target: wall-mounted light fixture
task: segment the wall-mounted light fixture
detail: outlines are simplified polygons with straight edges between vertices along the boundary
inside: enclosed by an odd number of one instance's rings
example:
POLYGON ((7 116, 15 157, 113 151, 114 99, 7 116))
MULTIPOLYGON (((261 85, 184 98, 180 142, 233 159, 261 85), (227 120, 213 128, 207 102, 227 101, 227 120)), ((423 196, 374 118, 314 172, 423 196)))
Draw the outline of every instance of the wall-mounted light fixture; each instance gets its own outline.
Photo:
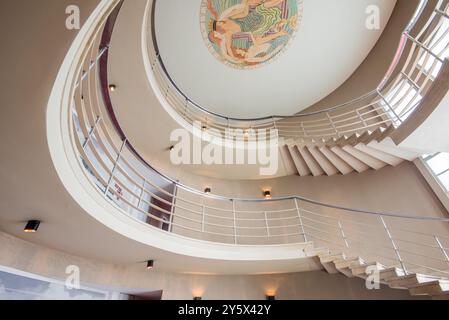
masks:
POLYGON ((277 298, 273 295, 267 295, 266 298, 267 301, 275 301, 276 299, 277 298))
POLYGON ((35 233, 37 232, 41 222, 38 220, 31 220, 29 221, 28 221, 24 229, 24 232, 27 233, 35 233))
POLYGON ((148 270, 152 270, 154 267, 154 262, 153 260, 149 260, 148 262, 147 260, 147 268, 148 270))
POLYGON ((113 92, 117 89, 116 85, 112 84, 109 85, 109 89, 112 93, 113 92))
POLYGON ((272 199, 272 197, 271 190, 264 190, 263 193, 265 199, 272 199))
POLYGON ((173 151, 175 147, 175 145, 174 147, 173 145, 169 147, 169 151, 173 151))
POLYGON ((211 188, 210 187, 206 187, 204 190, 204 193, 209 194, 211 193, 211 188))
POLYGON ((199 301, 202 300, 202 297, 198 296, 197 296, 193 297, 194 302, 195 301, 199 301))

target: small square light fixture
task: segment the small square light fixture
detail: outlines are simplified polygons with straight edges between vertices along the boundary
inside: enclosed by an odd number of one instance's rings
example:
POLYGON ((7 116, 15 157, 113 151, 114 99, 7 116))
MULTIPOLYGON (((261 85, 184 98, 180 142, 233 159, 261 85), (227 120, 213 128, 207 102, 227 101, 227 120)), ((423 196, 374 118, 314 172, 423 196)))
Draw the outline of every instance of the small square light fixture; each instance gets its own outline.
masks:
POLYGON ((195 301, 199 301, 202 300, 202 297, 196 296, 197 297, 193 297, 194 302, 195 301))
POLYGON ((272 295, 267 295, 266 298, 267 301, 275 301, 276 299, 276 297, 272 295))
POLYGON ((38 220, 32 220, 28 221, 24 229, 24 232, 27 233, 35 233, 37 232, 40 225, 40 221, 38 220))
POLYGON ((153 260, 149 260, 148 262, 147 260, 147 268, 148 270, 152 270, 154 267, 154 262, 153 260))
POLYGON ((109 89, 112 93, 113 92, 117 89, 116 85, 112 84, 109 85, 109 89))
POLYGON ((263 193, 265 199, 272 199, 272 197, 271 190, 264 190, 263 193))
POLYGON ((211 193, 211 188, 210 187, 206 187, 204 190, 204 193, 209 194, 211 193))

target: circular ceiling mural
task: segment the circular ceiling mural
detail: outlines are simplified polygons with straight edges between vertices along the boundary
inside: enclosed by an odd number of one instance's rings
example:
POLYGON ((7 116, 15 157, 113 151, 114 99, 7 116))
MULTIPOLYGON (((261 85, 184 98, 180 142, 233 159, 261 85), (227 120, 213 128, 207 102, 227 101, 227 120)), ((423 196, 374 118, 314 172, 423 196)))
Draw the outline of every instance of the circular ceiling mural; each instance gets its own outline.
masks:
POLYGON ((294 37, 302 16, 302 0, 202 0, 201 9, 201 29, 204 40, 209 50, 218 60, 227 65, 239 69, 249 69, 260 66, 274 59, 285 49, 294 37))

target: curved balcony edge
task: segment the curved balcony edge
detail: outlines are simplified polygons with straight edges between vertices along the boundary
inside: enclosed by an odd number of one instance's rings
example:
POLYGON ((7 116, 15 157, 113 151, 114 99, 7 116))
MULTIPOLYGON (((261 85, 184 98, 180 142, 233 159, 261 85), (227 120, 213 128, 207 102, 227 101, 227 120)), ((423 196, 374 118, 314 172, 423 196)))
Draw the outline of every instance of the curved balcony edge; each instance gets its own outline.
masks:
POLYGON ((179 255, 211 260, 258 261, 274 262, 279 261, 293 261, 307 258, 304 249, 310 247, 310 243, 248 246, 242 245, 237 246, 229 244, 202 241, 163 231, 126 215, 103 197, 94 186, 81 165, 78 157, 74 151, 73 138, 70 133, 69 120, 71 116, 68 107, 72 101, 73 89, 73 84, 76 78, 77 64, 83 56, 83 50, 94 35, 96 29, 120 2, 120 0, 102 0, 87 21, 72 44, 63 62, 56 79, 48 102, 46 119, 47 125, 47 135, 49 151, 57 173, 64 187, 85 212, 115 232, 134 240, 152 247, 179 255))
MULTIPOLYGON (((368 258, 382 258, 399 266, 404 270, 424 268, 445 275, 445 248, 440 239, 447 241, 447 217, 438 217, 429 213, 427 217, 418 217, 356 210, 329 205, 299 197, 282 198, 264 202, 259 200, 216 197, 222 201, 219 208, 187 199, 175 191, 165 191, 171 201, 171 210, 164 209, 164 205, 149 203, 142 210, 138 193, 146 193, 159 201, 170 205, 170 201, 155 194, 155 189, 162 191, 155 181, 154 172, 146 176, 141 164, 137 165, 133 153, 121 154, 127 138, 109 136, 109 127, 100 120, 100 127, 96 125, 102 114, 104 106, 98 105, 100 98, 94 88, 98 90, 96 62, 92 65, 92 58, 105 53, 105 48, 97 44, 102 29, 120 0, 103 0, 85 24, 73 43, 60 69, 48 103, 47 116, 47 135, 50 153, 58 175, 64 186, 81 208, 98 221, 119 234, 159 250, 178 255, 218 261, 223 260, 241 262, 247 268, 252 268, 256 262, 277 263, 289 263, 292 272, 300 260, 309 262, 307 250, 317 243, 324 244, 334 250, 361 253, 368 258), (142 214, 176 228, 167 231, 137 220, 132 213, 142 214), (247 244, 239 240, 253 241, 257 238, 271 240, 279 236, 288 243, 266 244, 258 242, 247 244), (176 221, 165 221, 150 211, 148 207, 170 214, 176 221), (425 247, 436 249, 430 258, 423 254, 431 254, 422 250, 423 243, 416 243, 417 236, 426 238, 425 247), (408 226, 417 228, 404 229, 402 225, 403 219, 412 219, 420 225, 409 222, 408 226), (81 126, 79 132, 75 126, 74 112, 80 116, 81 126), (275 201, 284 201, 282 209, 268 205, 275 201), (225 236, 232 239, 232 243, 216 240, 216 236, 225 236), (199 233, 200 237, 210 235, 212 240, 196 239, 192 232, 199 233), (423 231, 429 223, 433 223, 432 235, 423 231), (425 267, 426 259, 433 259, 439 263, 425 267), (397 244, 401 241, 413 245, 412 249, 397 244), (251 202, 249 207, 240 207, 240 202, 251 202), (113 198, 123 201, 126 211, 113 198), (85 151, 85 145, 91 148, 90 153, 85 151), (139 200, 139 205, 135 204, 131 198, 139 200), (111 165, 107 165, 108 158, 113 160, 111 165), (111 182, 117 183, 117 190, 113 187, 111 182), (383 250, 381 256, 374 250, 383 250), (219 231, 209 231, 213 227, 219 231), (83 69, 87 64, 89 71, 83 69), (199 211, 192 209, 193 204, 199 211), (147 189, 149 183, 153 188, 147 189), (182 234, 180 228, 187 232, 182 234), (104 146, 110 142, 109 148, 104 146), (102 177, 101 171, 107 175, 102 177), (369 216, 360 217, 364 213, 369 216)), ((202 194, 202 200, 215 198, 211 195, 202 194)))
MULTIPOLYGON (((443 3, 438 1, 429 18, 422 15, 428 8, 428 0, 420 0, 413 15, 401 35, 397 51, 383 79, 373 91, 340 105, 310 113, 303 112, 290 116, 273 116, 251 119, 238 119, 214 113, 194 102, 182 92, 168 73, 159 52, 155 31, 154 19, 156 0, 148 0, 142 31, 142 49, 146 74, 152 88, 164 110, 182 127, 201 138, 201 131, 192 129, 195 122, 201 122, 209 129, 213 129, 222 134, 228 129, 250 130, 255 129, 273 129, 277 131, 281 146, 294 138, 304 145, 330 144, 341 137, 361 134, 378 129, 386 130, 390 127, 398 129, 402 126, 411 128, 408 123, 418 122, 421 100, 427 93, 432 84, 440 81, 442 71, 436 77, 431 76, 436 64, 445 60, 426 47, 426 43, 434 40, 427 37, 438 31, 430 28, 444 29, 444 24, 436 24, 437 19, 445 19, 443 3), (428 72, 427 65, 432 58, 436 61, 428 72), (425 78, 415 79, 416 73, 421 77, 425 68, 425 78), (414 91, 410 90, 409 86, 413 86, 414 91), (415 96, 409 101, 412 94, 415 96)), ((396 136, 403 137, 405 132, 410 133, 409 129, 402 129, 396 136)), ((447 41, 444 37, 437 41, 447 41)))

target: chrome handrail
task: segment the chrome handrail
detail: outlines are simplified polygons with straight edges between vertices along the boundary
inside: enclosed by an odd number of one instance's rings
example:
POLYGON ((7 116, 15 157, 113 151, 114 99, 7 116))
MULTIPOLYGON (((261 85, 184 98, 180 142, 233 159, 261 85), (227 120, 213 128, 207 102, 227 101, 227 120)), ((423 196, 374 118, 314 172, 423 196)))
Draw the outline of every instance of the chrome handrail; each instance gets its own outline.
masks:
POLYGON ((274 244, 299 243, 311 241, 318 245, 324 243, 332 250, 353 254, 399 267, 407 274, 422 269, 442 277, 448 277, 449 261, 447 251, 449 244, 448 218, 433 216, 413 216, 348 208, 328 204, 298 196, 281 197, 269 200, 234 198, 206 194, 177 182, 161 174, 141 159, 119 132, 115 130, 105 103, 104 92, 99 91, 101 79, 100 66, 106 59, 108 45, 100 40, 108 22, 105 16, 100 25, 96 26, 97 32, 73 63, 78 69, 73 79, 69 79, 67 85, 73 94, 73 100, 66 106, 70 111, 69 125, 72 146, 84 171, 92 186, 102 194, 105 200, 113 204, 117 210, 130 217, 150 224, 149 229, 159 227, 173 234, 205 241, 232 244, 274 244), (409 230, 401 229, 404 222, 408 223, 409 230))
MULTIPOLYGON (((230 117, 213 112, 194 101, 182 91, 168 72, 159 49, 155 29, 155 22, 156 0, 153 0, 151 8, 151 18, 148 24, 148 28, 151 32, 147 50, 152 67, 152 71, 167 103, 189 126, 198 121, 204 122, 209 127, 223 133, 227 128, 248 130, 258 128, 279 130, 279 137, 299 139, 301 144, 313 143, 317 140, 330 140, 339 138, 345 135, 392 126, 397 127, 412 114, 419 104, 428 87, 428 83, 434 81, 429 74, 425 79, 420 79, 421 84, 413 93, 410 89, 400 93, 403 97, 399 102, 394 100, 398 95, 394 90, 400 86, 402 91, 405 82, 410 83, 410 79, 419 66, 413 60, 413 68, 401 74, 398 70, 407 44, 417 40, 410 35, 420 19, 429 0, 420 0, 414 14, 402 33, 397 52, 388 70, 376 89, 350 101, 335 106, 312 112, 303 112, 293 115, 277 115, 255 118, 240 118, 230 117), (321 122, 320 129, 311 130, 307 124, 321 122), (415 101, 407 102, 404 97, 411 93, 415 95, 415 101), (357 103, 367 101, 363 107, 357 107, 357 103), (347 118, 343 118, 342 114, 331 114, 343 111, 347 118), (352 121, 342 126, 338 124, 352 119, 352 121), (293 123, 288 121, 295 118, 301 122, 293 123), (324 118, 314 119, 323 114, 324 118), (395 70, 399 74, 394 79, 395 70), (405 104, 406 112, 401 111, 405 104), (313 120, 300 120, 311 118, 313 120)), ((415 54, 416 46, 412 46, 409 57, 403 66, 409 66, 410 56, 415 54)), ((434 12, 439 12, 443 4, 443 0, 439 1, 434 12)), ((416 38, 420 36, 429 26, 427 23, 416 38)), ((417 59, 423 58, 423 53, 419 51, 417 59)), ((426 45, 420 44, 418 50, 420 51, 426 45)))

